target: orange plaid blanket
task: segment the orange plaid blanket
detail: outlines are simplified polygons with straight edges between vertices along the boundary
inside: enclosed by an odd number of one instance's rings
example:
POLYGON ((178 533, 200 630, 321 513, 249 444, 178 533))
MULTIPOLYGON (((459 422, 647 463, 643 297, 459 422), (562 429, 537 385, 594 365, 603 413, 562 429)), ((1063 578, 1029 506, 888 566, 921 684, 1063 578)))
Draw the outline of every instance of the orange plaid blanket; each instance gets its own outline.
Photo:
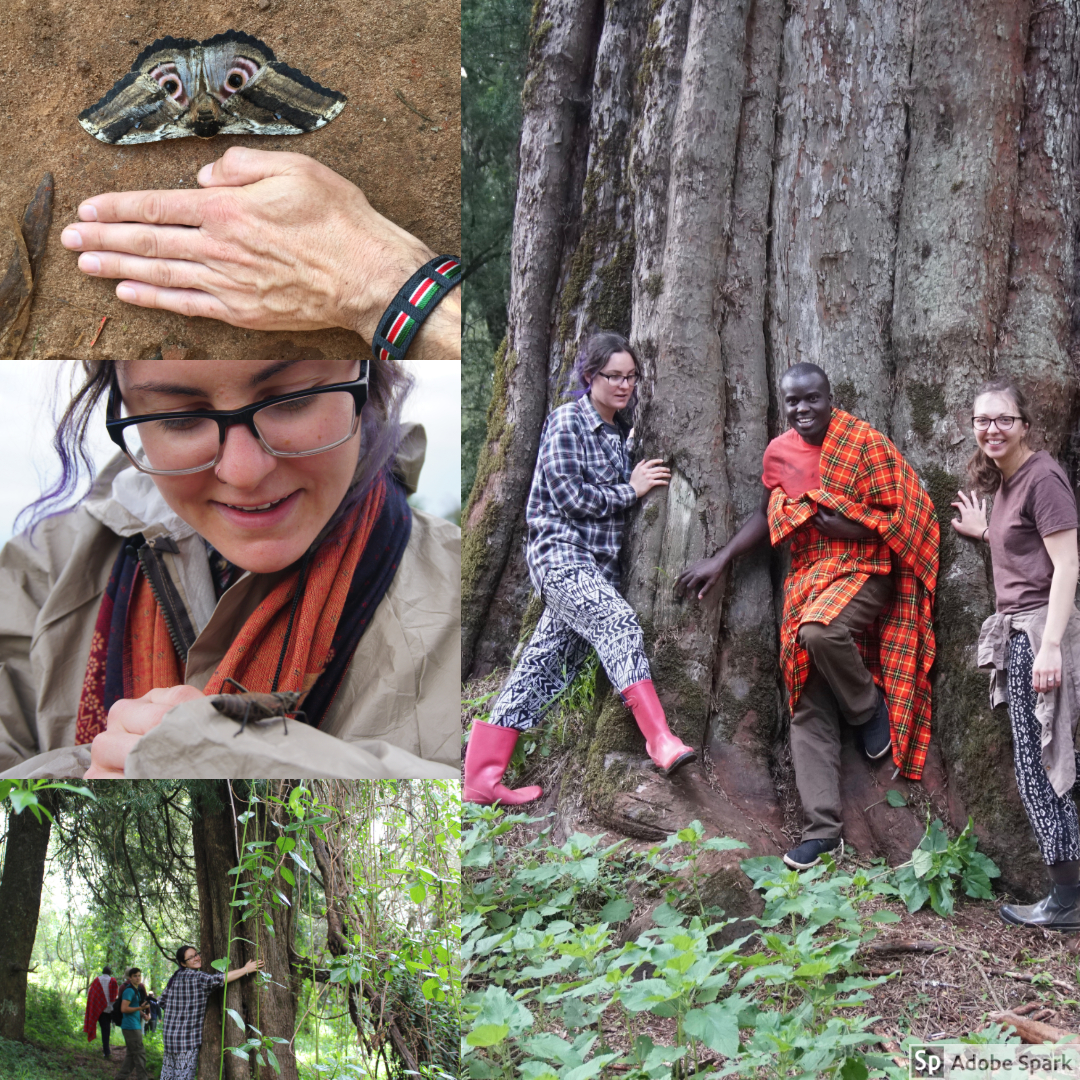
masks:
POLYGON ((771 543, 775 546, 790 537, 792 564, 786 584, 781 635, 781 663, 792 709, 798 700, 810 665, 807 653, 796 640, 802 622, 831 623, 873 574, 895 573, 893 602, 870 631, 855 635, 857 648, 888 701, 893 741, 893 760, 907 779, 921 779, 930 737, 931 698, 928 674, 936 653, 931 610, 937 580, 939 532, 933 506, 915 473, 889 439, 862 420, 835 408, 821 450, 821 488, 791 500, 780 487, 772 491, 768 512, 771 543), (878 532, 880 539, 857 541, 828 538, 808 523, 820 504, 878 532))

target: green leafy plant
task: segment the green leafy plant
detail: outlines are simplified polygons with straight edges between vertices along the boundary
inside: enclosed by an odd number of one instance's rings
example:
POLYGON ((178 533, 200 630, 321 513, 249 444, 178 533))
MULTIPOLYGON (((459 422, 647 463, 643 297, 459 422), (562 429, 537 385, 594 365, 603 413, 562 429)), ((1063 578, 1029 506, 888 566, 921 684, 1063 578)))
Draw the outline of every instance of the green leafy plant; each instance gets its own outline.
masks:
POLYGON ((54 817, 47 807, 40 802, 39 793, 46 790, 63 790, 92 799, 96 798, 90 789, 84 786, 41 779, 35 780, 0 780, 0 803, 9 802, 14 813, 18 814, 28 808, 40 822, 43 815, 51 821, 54 817))
POLYGON ((951 916, 955 906, 954 889, 958 882, 967 896, 980 899, 993 899, 991 879, 1000 876, 1000 870, 988 857, 976 850, 978 841, 970 816, 967 824, 956 840, 950 840, 940 820, 936 819, 930 824, 910 860, 894 870, 891 876, 897 890, 910 912, 917 911, 929 901, 934 911, 943 917, 951 916))

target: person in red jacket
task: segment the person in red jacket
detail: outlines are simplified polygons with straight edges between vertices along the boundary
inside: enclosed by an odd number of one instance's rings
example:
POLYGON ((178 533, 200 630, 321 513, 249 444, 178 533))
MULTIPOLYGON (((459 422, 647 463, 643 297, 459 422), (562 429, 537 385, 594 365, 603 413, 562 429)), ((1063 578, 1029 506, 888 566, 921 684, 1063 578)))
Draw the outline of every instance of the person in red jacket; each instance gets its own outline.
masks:
POLYGON ((84 1021, 84 1030, 90 1042, 94 1039, 100 1025, 103 1044, 103 1053, 105 1058, 111 1058, 110 1044, 111 1006, 118 996, 118 982, 112 975, 111 967, 104 966, 101 975, 95 978, 89 985, 87 1002, 84 1021))

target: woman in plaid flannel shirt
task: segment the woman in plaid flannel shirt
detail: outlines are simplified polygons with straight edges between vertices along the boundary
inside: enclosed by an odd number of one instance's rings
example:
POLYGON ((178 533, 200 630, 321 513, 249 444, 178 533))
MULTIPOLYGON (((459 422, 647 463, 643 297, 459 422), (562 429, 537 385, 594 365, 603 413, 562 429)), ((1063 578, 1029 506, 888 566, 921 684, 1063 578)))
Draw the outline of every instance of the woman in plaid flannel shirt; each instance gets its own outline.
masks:
POLYGON ((641 627, 635 613, 618 592, 620 548, 631 508, 653 487, 666 486, 671 473, 660 460, 642 461, 630 468, 627 445, 640 368, 628 341, 619 333, 599 332, 586 340, 574 369, 581 386, 577 399, 552 411, 545 422, 527 508, 528 537, 526 555, 531 581, 546 605, 539 622, 492 710, 490 722, 476 721, 471 732, 465 762, 464 797, 467 802, 519 804, 538 798, 543 793, 538 785, 512 790, 500 783, 521 731, 538 725, 550 704, 570 685, 593 647, 613 686, 619 690, 646 739, 646 749, 656 765, 667 774, 696 757, 694 750, 671 733, 651 680, 641 627))
POLYGON ((179 968, 170 979, 160 998, 160 1004, 164 1010, 163 1029, 164 1052, 160 1080, 197 1080, 198 1058, 202 1041, 203 1023, 209 994, 213 990, 263 967, 263 961, 249 961, 244 967, 224 973, 207 974, 201 971, 201 957, 197 950, 188 944, 178 948, 176 958, 179 968))

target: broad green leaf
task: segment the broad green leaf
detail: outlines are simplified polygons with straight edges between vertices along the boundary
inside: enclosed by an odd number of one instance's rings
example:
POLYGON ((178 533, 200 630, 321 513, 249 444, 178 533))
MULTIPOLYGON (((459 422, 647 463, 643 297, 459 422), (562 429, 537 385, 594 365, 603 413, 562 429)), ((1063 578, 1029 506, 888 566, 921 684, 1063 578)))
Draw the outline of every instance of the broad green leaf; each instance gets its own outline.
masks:
POLYGON ((900 916, 894 912, 887 910, 879 910, 872 915, 870 921, 876 923, 895 923, 901 921, 900 916))
POLYGON ((902 793, 894 789, 889 789, 886 793, 886 800, 889 806, 894 807, 903 807, 907 805, 907 801, 902 793))
POLYGON ((222 959, 218 959, 211 961, 211 967, 218 972, 227 972, 228 962, 227 958, 222 959))
POLYGON ((727 1057, 733 1057, 738 1053, 739 1033, 737 1012, 733 1012, 724 1004, 709 1004, 702 1008, 694 1009, 687 1013, 684 1022, 684 1030, 711 1049, 727 1057))
POLYGON ((589 1080, 598 1075, 603 1067, 620 1056, 616 1053, 599 1055, 579 1067, 567 1071, 562 1075, 562 1080, 589 1080))
POLYGON ((624 898, 614 898, 606 903, 598 914, 598 921, 608 923, 616 923, 624 921, 633 913, 633 905, 624 898))
POLYGON ((10 790, 9 798, 15 813, 19 814, 28 807, 37 807, 38 803, 38 797, 36 793, 32 791, 19 789, 10 790))
POLYGON ((508 1024, 485 1024, 475 1027, 466 1037, 466 1043, 471 1046, 478 1047, 490 1047, 500 1044, 508 1035, 510 1030, 508 1024))
POLYGON ((271 1049, 268 1047, 264 1050, 270 1063, 278 1074, 281 1075, 281 1067, 275 1055, 271 1049))
POLYGON ((917 878, 925 878, 933 866, 933 856, 931 852, 918 847, 912 854, 912 870, 917 878))
POLYGON ((418 883, 411 888, 409 892, 410 897, 415 904, 421 904, 426 899, 427 893, 426 887, 422 883, 418 883))
POLYGON ((242 1016, 234 1009, 229 1008, 225 1010, 241 1030, 242 1033, 246 1032, 246 1024, 242 1016))
POLYGON ((294 874, 292 872, 288 867, 282 866, 279 871, 282 878, 292 886, 295 887, 296 883, 294 874))

